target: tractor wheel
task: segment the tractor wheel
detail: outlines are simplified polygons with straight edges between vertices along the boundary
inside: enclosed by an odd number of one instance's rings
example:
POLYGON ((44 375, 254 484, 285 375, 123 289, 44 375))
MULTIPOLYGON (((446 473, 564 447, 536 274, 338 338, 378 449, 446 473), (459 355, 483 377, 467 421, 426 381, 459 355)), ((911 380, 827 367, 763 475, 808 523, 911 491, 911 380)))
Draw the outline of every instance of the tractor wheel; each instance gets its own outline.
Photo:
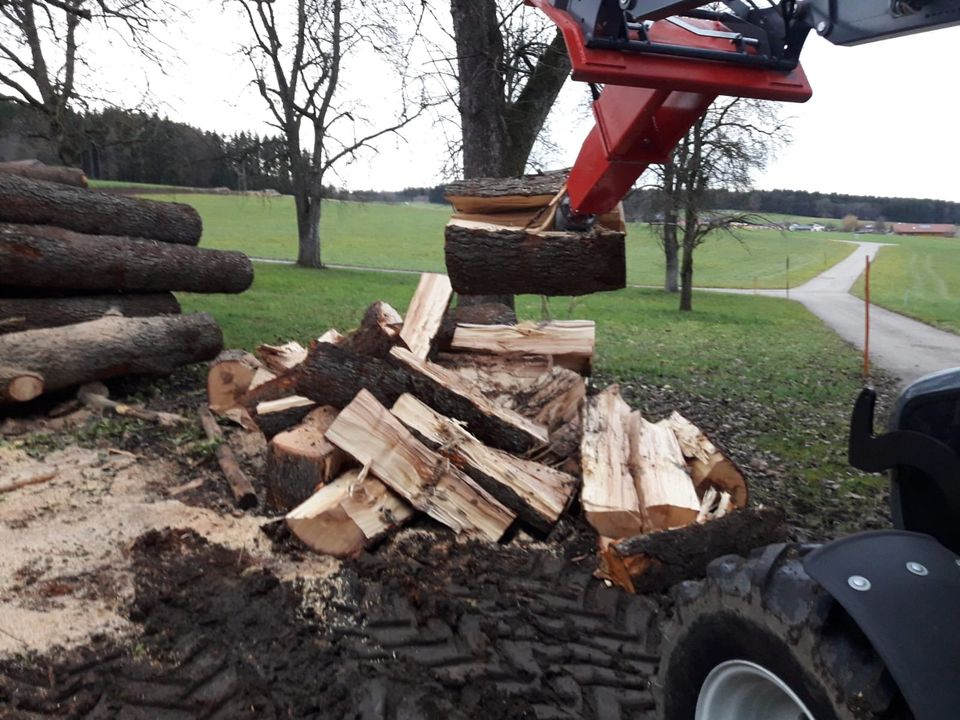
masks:
POLYGON ((872 645, 843 609, 804 570, 801 557, 813 547, 778 545, 760 549, 748 558, 729 556, 716 560, 708 567, 707 580, 683 583, 675 589, 672 616, 664 626, 661 662, 654 690, 663 720, 909 720, 913 717, 872 645))

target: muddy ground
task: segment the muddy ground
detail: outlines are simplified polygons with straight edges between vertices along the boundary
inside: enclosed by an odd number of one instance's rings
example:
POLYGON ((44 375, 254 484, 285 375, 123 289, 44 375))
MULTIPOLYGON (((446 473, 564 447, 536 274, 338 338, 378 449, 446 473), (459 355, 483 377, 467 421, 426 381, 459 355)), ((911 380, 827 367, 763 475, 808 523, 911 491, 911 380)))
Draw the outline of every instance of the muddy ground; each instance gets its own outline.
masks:
MULTIPOLYGON (((653 717, 652 679, 656 664, 657 613, 666 598, 633 597, 594 580, 593 536, 575 514, 538 542, 519 532, 504 547, 462 542, 430 520, 420 520, 368 555, 343 563, 308 554, 266 515, 234 511, 208 444, 194 426, 173 430, 75 412, 56 419, 45 415, 65 398, 55 398, 31 417, 9 419, 1 428, 0 475, 24 472, 42 465, 58 469, 54 479, 0 497, 0 718, 67 717, 112 718, 586 718, 653 717)), ((747 436, 724 428, 722 407, 665 389, 639 387, 634 400, 654 417, 676 407, 692 416, 719 418, 708 431, 744 465, 761 498, 785 493, 783 466, 775 456, 757 459, 747 436)), ((200 369, 190 369, 160 383, 130 382, 113 386, 113 392, 154 408, 195 416, 204 394, 200 369)), ((798 540, 823 532, 823 527, 793 512, 798 540)), ((883 498, 876 499, 859 519, 866 525, 884 523, 883 498)), ((256 448, 240 447, 255 478, 261 461, 256 448)), ((840 507, 833 528, 848 529, 840 507)))

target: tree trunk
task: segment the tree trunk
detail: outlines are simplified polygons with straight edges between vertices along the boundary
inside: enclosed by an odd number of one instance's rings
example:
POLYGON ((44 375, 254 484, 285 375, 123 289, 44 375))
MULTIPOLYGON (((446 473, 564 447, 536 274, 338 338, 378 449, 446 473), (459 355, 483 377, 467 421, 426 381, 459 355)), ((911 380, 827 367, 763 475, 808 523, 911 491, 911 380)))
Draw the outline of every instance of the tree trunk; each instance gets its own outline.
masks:
POLYGON ((309 189, 303 189, 297 192, 298 257, 297 262, 298 266, 317 269, 322 268, 320 236, 321 198, 315 197, 309 189))
POLYGON ((688 231, 685 229, 682 247, 681 274, 681 293, 679 310, 685 312, 692 311, 693 267, 693 254, 695 246, 694 240, 689 235, 688 231))
POLYGON ((5 222, 56 226, 83 233, 147 238, 175 244, 198 245, 202 232, 202 222, 197 210, 186 204, 155 201, 98 192, 6 174, 0 174, 0 221, 5 222))
POLYGON ((81 291, 121 291, 144 292, 178 291, 208 293, 239 293, 249 288, 253 280, 253 268, 249 258, 240 252, 203 249, 136 238, 84 235, 56 227, 15 225, 0 223, 0 283, 8 286, 81 291))
POLYGON ((179 314, 181 309, 175 297, 169 293, 152 294, 127 294, 50 298, 39 297, 23 298, 0 298, 0 334, 68 325, 99 319, 108 313, 131 317, 147 317, 179 314))
POLYGON ((678 280, 679 268, 679 244, 677 236, 677 215, 664 215, 663 235, 662 239, 665 258, 665 274, 664 291, 672 293, 678 292, 679 288, 678 280))
POLYGON ((214 359, 223 347, 222 334, 215 320, 205 313, 191 315, 148 318, 130 318, 112 317, 65 327, 34 330, 0 336, 0 358, 5 364, 24 368, 41 374, 45 381, 45 392, 53 391, 94 381, 127 375, 165 375, 184 365, 214 359))

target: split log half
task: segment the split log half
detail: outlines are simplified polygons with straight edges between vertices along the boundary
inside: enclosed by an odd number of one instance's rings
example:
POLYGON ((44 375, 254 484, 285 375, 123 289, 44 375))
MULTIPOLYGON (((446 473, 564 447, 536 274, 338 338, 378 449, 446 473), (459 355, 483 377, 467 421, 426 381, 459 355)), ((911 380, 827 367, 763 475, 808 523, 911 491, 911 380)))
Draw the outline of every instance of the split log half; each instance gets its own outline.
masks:
POLYGON ((285 521, 291 532, 302 542, 315 552, 343 559, 355 557, 373 545, 382 537, 408 520, 414 513, 413 509, 384 484, 369 473, 362 479, 358 470, 351 470, 319 490, 309 499, 286 515, 285 521))
POLYGON ((530 527, 543 534, 548 534, 570 503, 578 484, 575 478, 567 474, 486 446, 469 433, 458 423, 440 414, 413 396, 408 394, 402 396, 391 410, 417 437, 462 470, 530 527))
POLYGON ((670 417, 659 422, 671 429, 677 438, 684 456, 687 460, 696 489, 701 499, 709 486, 730 494, 732 504, 736 507, 746 507, 748 500, 748 489, 745 478, 736 464, 718 449, 698 427, 675 411, 670 417))
POLYGON ((169 293, 149 294, 97 295, 68 297, 0 298, 0 334, 67 325, 95 320, 107 315, 120 315, 126 317, 148 317, 180 314, 181 308, 175 297, 169 293))
POLYGON ((756 548, 786 541, 788 536, 784 513, 780 509, 764 508, 744 508, 730 513, 721 518, 702 524, 693 524, 682 528, 627 538, 611 544, 602 553, 598 575, 619 585, 630 592, 647 593, 662 592, 681 581, 705 576, 708 562, 726 555, 747 556, 756 548))
POLYGON ((202 234, 202 223, 199 213, 191 206, 180 203, 161 202, 97 192, 6 174, 0 176, 0 221, 5 222, 56 226, 84 233, 148 238, 170 243, 197 245, 202 234))
POLYGON ((211 360, 221 351, 223 342, 220 329, 211 315, 200 313, 190 315, 143 318, 106 317, 99 320, 62 327, 27 331, 0 336, 0 359, 4 364, 28 368, 43 375, 47 392, 95 381, 127 375, 166 375, 184 365, 211 360))
POLYGON ((21 368, 0 365, 0 402, 27 402, 40 396, 44 390, 44 381, 42 376, 38 373, 21 368))
POLYGON ((439 331, 452 296, 452 287, 449 279, 446 275, 427 273, 421 275, 419 283, 409 306, 400 336, 408 349, 418 358, 425 359, 430 355, 434 340, 439 331))
POLYGON ((589 373, 596 342, 596 330, 594 321, 577 320, 540 323, 527 322, 515 325, 458 325, 451 344, 451 349, 459 351, 512 355, 539 355, 551 357, 554 364, 579 372, 589 373))
POLYGON ((214 413, 221 414, 241 404, 241 400, 250 388, 256 373, 263 368, 259 360, 249 353, 241 350, 225 350, 211 362, 207 378, 207 391, 208 405, 214 413))
POLYGON ((416 358, 407 350, 397 347, 391 353, 391 360, 409 376, 413 394, 445 416, 464 422, 468 431, 490 446, 513 453, 524 453, 547 445, 550 439, 547 428, 524 417, 513 411, 494 405, 455 373, 434 363, 416 358))
POLYGON ((515 310, 508 305, 496 302, 491 302, 476 304, 463 304, 462 297, 456 308, 448 310, 435 339, 434 345, 437 350, 443 352, 449 350, 457 325, 462 324, 501 325, 510 325, 518 323, 515 310))
POLYGON ((452 529, 459 534, 496 541, 502 537, 515 518, 514 514, 447 460, 425 446, 369 392, 363 390, 341 413, 327 432, 327 439, 351 455, 416 508, 452 529))
POLYGON ((583 416, 583 432, 581 444, 582 487, 581 501, 587 520, 601 536, 609 538, 629 537, 644 532, 645 524, 635 483, 629 467, 630 443, 627 428, 631 409, 621 397, 619 386, 613 385, 586 401, 583 416))
POLYGON ((73 186, 80 188, 87 188, 89 183, 82 169, 62 166, 50 166, 36 159, 30 160, 12 161, 0 163, 0 173, 16 175, 21 177, 73 186))
POLYGON ((482 178, 468 179, 452 183, 445 187, 445 196, 458 212, 469 213, 502 212, 516 209, 544 207, 562 190, 569 174, 568 169, 509 178, 482 178))
POLYGON ((629 441, 630 451, 629 462, 644 515, 646 531, 663 530, 687 525, 696 521, 701 505, 691 478, 686 469, 686 463, 676 437, 670 429, 645 420, 639 412, 633 412, 629 419, 629 441))
POLYGON ((300 424, 310 412, 317 408, 317 403, 307 398, 294 395, 257 404, 252 415, 254 421, 267 439, 271 439, 280 434, 300 424))
POLYGON ((359 327, 348 335, 343 341, 337 344, 341 347, 359 355, 366 355, 382 359, 386 357, 390 351, 400 340, 400 328, 403 323, 403 318, 393 307, 381 300, 372 304, 366 311, 359 327))
POLYGON ((339 410, 328 406, 311 411, 299 426, 275 436, 270 443, 267 457, 266 474, 266 504, 274 510, 290 511, 311 497, 319 487, 335 479, 349 459, 344 452, 326 440, 324 434, 336 418, 339 410))
POLYGON ((257 355, 263 364, 274 373, 280 374, 296 366, 306 359, 307 351, 305 347, 294 341, 278 346, 262 344, 257 348, 257 355))
POLYGON ((0 284, 15 287, 32 287, 58 290, 148 292, 177 291, 205 293, 240 293, 249 288, 253 280, 253 266, 248 257, 240 252, 203 249, 129 237, 83 235, 56 227, 0 224, 0 284))
POLYGON ((445 230, 445 251, 446 267, 453 287, 458 293, 470 295, 497 294, 534 294, 552 296, 573 296, 625 288, 626 282, 625 238, 623 233, 611 231, 599 225, 584 233, 545 231, 537 232, 454 219, 445 230))

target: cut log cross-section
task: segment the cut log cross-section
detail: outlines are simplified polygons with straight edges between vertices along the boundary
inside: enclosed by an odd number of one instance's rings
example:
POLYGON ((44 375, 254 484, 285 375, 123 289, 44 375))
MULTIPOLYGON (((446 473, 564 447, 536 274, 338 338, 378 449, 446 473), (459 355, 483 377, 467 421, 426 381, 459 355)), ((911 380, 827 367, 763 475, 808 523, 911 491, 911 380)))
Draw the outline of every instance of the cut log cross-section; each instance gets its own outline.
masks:
POLYGON ((171 293, 154 293, 148 294, 101 295, 65 297, 52 297, 0 298, 0 334, 68 325, 95 320, 107 315, 119 315, 127 317, 146 317, 179 314, 181 310, 179 303, 171 293))
POLYGON ((337 417, 338 409, 327 406, 311 411, 299 426, 275 436, 271 441, 267 457, 266 478, 266 502, 270 507, 278 510, 289 511, 311 497, 319 486, 329 483, 339 475, 342 468, 349 460, 344 452, 327 441, 324 434, 337 417))
POLYGON ((286 516, 285 521, 292 533, 315 552, 339 558, 355 557, 390 531, 400 526, 415 513, 412 508, 372 474, 360 478, 360 471, 350 470, 320 490, 286 516))
POLYGON ((220 328, 212 317, 204 313, 190 315, 143 318, 109 317, 81 324, 0 335, 0 357, 6 365, 28 368, 43 375, 46 392, 125 375, 166 375, 184 365, 211 360, 221 351, 223 342, 220 328))
POLYGON ((0 285, 73 291, 96 291, 154 292, 175 291, 210 293, 239 293, 248 289, 253 282, 253 266, 248 257, 241 252, 204 249, 129 237, 85 235, 55 227, 0 224, 0 285))
POLYGON ((220 414, 239 405, 242 398, 250 388, 253 379, 258 371, 262 369, 261 363, 251 354, 240 350, 227 350, 222 353, 211 363, 207 379, 207 387, 208 405, 213 412, 220 414))
POLYGON ((34 399, 42 394, 44 389, 43 377, 38 373, 20 368, 0 365, 0 401, 15 402, 27 402, 34 399))
POLYGON ((341 413, 327 432, 327 439, 351 455, 416 508, 449 527, 459 534, 496 541, 502 537, 515 518, 514 514, 447 460, 424 445, 368 391, 362 391, 341 413))
POLYGON ((618 386, 611 386, 587 401, 583 415, 583 435, 581 445, 581 455, 583 482, 581 501, 588 521, 602 537, 613 539, 633 536, 643 532, 645 524, 635 483, 629 467, 630 445, 627 431, 630 409, 621 397, 618 386))
POLYGON ((8 174, 0 174, 0 222, 51 225, 84 233, 149 238, 169 243, 197 245, 202 234, 202 222, 199 214, 192 206, 182 203, 162 202, 96 192, 45 181, 35 180, 8 174))
POLYGON ((539 355, 552 357, 554 364, 579 372, 589 372, 596 341, 596 330, 594 321, 577 320, 539 323, 528 322, 515 325, 458 325, 450 348, 458 351, 513 355, 539 355))
POLYGON ((422 275, 408 310, 400 335, 407 348, 418 358, 425 359, 429 356, 433 342, 440 329, 453 292, 449 279, 446 275, 428 273, 422 275))
POLYGON ((745 478, 735 463, 720 451, 716 447, 702 431, 678 412, 673 412, 671 416, 659 423, 671 429, 677 438, 684 456, 688 461, 692 477, 698 493, 702 497, 708 487, 715 487, 731 496, 731 502, 736 507, 745 507, 748 499, 748 490, 745 478))
POLYGON ((454 421, 438 413, 411 395, 403 395, 390 411, 429 446, 464 471, 480 485, 533 529, 545 534, 550 531, 570 502, 578 482, 566 473, 487 447, 454 421))

